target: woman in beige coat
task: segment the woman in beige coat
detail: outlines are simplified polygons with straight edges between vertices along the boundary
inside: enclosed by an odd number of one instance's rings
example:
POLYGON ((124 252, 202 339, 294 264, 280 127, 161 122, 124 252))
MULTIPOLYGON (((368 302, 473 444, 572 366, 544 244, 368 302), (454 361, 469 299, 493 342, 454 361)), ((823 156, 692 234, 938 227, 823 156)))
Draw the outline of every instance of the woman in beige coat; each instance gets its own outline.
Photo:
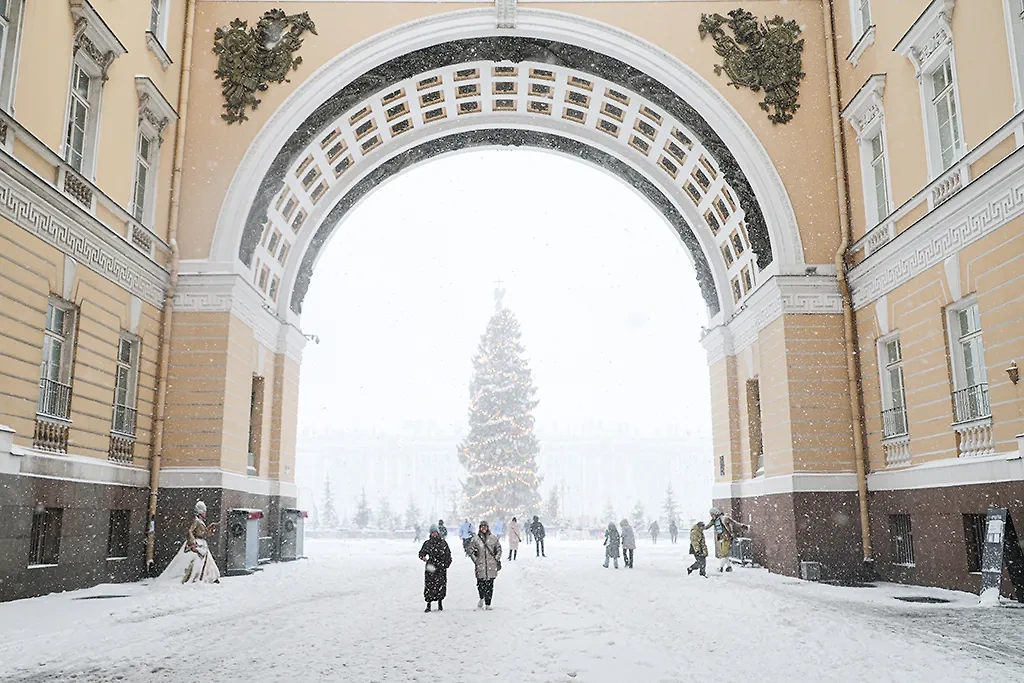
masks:
POLYGON ((513 517, 507 528, 508 535, 509 551, 508 561, 511 561, 517 559, 517 553, 519 545, 522 540, 521 533, 521 529, 516 517, 513 517))
POLYGON ((478 534, 471 539, 467 552, 468 556, 474 561, 475 565, 478 592, 479 598, 477 608, 490 610, 493 596, 494 580, 501 568, 502 549, 498 538, 491 533, 487 521, 481 521, 478 530, 478 534))

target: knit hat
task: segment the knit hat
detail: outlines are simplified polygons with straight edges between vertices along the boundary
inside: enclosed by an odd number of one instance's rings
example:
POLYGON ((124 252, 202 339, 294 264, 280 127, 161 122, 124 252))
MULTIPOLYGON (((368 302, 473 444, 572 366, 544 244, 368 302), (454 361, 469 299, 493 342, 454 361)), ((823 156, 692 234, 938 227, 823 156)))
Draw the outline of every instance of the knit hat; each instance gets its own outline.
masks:
POLYGON ((722 511, 717 507, 712 507, 710 510, 710 515, 713 517, 718 516, 722 514, 722 511))
POLYGON ((482 520, 479 524, 480 527, 487 526, 489 529, 489 525, 487 521, 486 520, 482 520))
POLYGON ((430 527, 430 533, 439 533, 439 528, 437 524, 432 524, 430 527))
POLYGON ((204 502, 199 499, 196 503, 194 508, 195 514, 200 515, 206 514, 207 510, 206 506, 204 502))

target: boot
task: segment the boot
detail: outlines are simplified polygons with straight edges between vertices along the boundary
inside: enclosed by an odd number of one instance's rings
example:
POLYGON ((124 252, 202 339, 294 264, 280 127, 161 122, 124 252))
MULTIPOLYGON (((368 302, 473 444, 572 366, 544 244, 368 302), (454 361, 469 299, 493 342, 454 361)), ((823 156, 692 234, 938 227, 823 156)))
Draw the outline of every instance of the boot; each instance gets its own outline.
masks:
POLYGON ((733 570, 731 565, 727 565, 725 569, 726 572, 732 572, 733 570))
POLYGON ((430 613, 431 611, 431 603, 429 602, 428 601, 425 609, 425 613, 430 613))
POLYGON ((481 598, 478 600, 477 609, 482 609, 484 606, 484 602, 483 598, 481 598))
MULTIPOLYGON (((443 605, 441 600, 438 601, 438 606, 437 611, 443 611, 443 605)), ((428 607, 429 609, 429 604, 428 607)))
POLYGON ((688 576, 692 574, 693 570, 694 570, 693 567, 689 567, 688 566, 687 571, 688 576))

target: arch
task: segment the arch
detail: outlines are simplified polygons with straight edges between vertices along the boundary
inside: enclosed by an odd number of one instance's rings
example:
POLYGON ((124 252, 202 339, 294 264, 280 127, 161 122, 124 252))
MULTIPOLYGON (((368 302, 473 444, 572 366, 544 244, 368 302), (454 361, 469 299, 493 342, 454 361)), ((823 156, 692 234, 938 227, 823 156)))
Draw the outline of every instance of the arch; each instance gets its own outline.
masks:
MULTIPOLYGON (((716 218, 700 212, 715 201, 687 201, 683 186, 671 187, 664 178, 695 168, 698 159, 670 158, 659 152, 626 143, 638 136, 620 131, 601 140, 600 126, 606 105, 624 115, 614 96, 638 100, 629 113, 640 121, 639 107, 674 123, 696 142, 699 153, 714 160, 706 167, 723 175, 718 190, 741 206, 738 220, 759 272, 754 289, 765 279, 766 270, 804 263, 794 212, 777 171, 749 126, 712 86, 682 63, 660 49, 618 29, 574 15, 544 10, 521 9, 516 30, 495 30, 492 10, 475 9, 434 16, 391 29, 346 50, 307 79, 258 132, 235 174, 218 218, 210 259, 244 270, 258 266, 253 260, 262 234, 265 243, 273 201, 284 202, 289 171, 301 170, 302 156, 336 123, 346 126, 349 146, 362 139, 354 137, 363 109, 380 118, 378 142, 349 164, 366 161, 343 182, 319 192, 315 200, 320 208, 307 204, 310 227, 299 221, 294 249, 277 286, 280 313, 297 315, 317 250, 340 218, 370 187, 415 162, 443 152, 436 140, 462 146, 508 144, 547 147, 582 158, 613 159, 621 177, 634 184, 666 216, 690 251, 710 313, 730 315, 740 297, 730 297, 730 274, 719 249, 728 238, 709 239, 716 218), (526 110, 527 93, 516 93, 522 103, 515 112, 496 111, 498 93, 477 93, 486 104, 466 118, 408 127, 388 136, 386 109, 390 91, 415 105, 417 97, 398 86, 443 70, 456 82, 460 71, 484 70, 493 64, 491 86, 500 69, 529 68, 530 79, 519 78, 532 91, 534 73, 560 73, 561 84, 574 77, 611 84, 612 99, 588 104, 596 124, 574 128, 552 114, 526 110), (662 179, 631 157, 642 157, 668 174, 662 179)), ((671 125, 645 142, 670 143, 671 125)))

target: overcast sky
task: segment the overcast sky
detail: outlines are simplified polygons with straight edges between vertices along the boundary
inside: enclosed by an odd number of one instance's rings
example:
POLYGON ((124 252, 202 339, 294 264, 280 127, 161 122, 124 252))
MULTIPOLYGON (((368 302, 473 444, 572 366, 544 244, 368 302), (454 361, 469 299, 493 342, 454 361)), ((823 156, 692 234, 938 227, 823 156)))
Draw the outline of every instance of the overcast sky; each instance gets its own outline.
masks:
POLYGON ((519 318, 540 401, 536 413, 539 431, 600 422, 610 431, 623 423, 650 436, 671 429, 711 434, 706 360, 698 336, 707 316, 687 252, 663 218, 624 182, 582 162, 540 151, 496 150, 466 152, 415 167, 376 190, 341 224, 319 262, 304 305, 303 330, 320 337, 320 345, 309 344, 304 352, 300 391, 300 430, 328 423, 337 428, 400 430, 416 419, 440 432, 464 432, 472 356, 492 310, 495 281, 503 280, 507 304, 519 318))

